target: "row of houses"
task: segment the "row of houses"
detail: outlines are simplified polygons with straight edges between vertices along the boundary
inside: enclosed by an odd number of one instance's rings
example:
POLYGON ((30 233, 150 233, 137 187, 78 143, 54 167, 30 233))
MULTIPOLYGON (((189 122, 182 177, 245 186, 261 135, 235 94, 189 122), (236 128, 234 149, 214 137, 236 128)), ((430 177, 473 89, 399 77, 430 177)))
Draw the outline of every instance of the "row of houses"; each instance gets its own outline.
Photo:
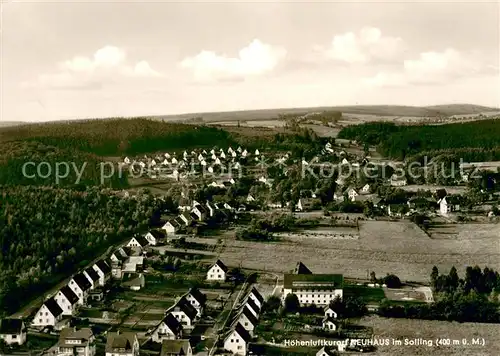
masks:
POLYGON ((43 304, 37 312, 30 326, 40 328, 49 327, 53 327, 57 330, 61 330, 78 309, 78 307, 86 305, 89 298, 98 301, 103 299, 103 288, 109 280, 111 276, 111 268, 105 260, 99 260, 92 266, 72 276, 67 285, 63 287, 54 295, 45 300, 43 304))

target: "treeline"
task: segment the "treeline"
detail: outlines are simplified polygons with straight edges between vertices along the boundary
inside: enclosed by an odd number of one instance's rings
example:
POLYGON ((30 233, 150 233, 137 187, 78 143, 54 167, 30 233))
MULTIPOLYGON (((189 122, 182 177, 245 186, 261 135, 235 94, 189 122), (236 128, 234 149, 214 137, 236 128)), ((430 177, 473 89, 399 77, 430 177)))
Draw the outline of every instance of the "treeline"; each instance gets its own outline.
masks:
POLYGON ((486 267, 482 271, 478 266, 472 267, 468 266, 465 272, 465 278, 459 278, 456 268, 452 267, 449 274, 439 274, 437 267, 433 267, 431 274, 431 284, 435 293, 435 302, 428 304, 416 304, 396 305, 387 299, 381 302, 378 312, 381 316, 390 317, 413 318, 437 320, 444 320, 466 322, 485 322, 500 323, 499 305, 500 279, 499 273, 486 267))
POLYGON ((120 198, 111 191, 91 188, 82 191, 44 187, 16 187, 0 186, 0 313, 13 313, 24 303, 37 296, 43 295, 46 289, 98 256, 114 243, 118 242, 135 233, 147 229, 156 211, 163 209, 163 202, 146 193, 141 194, 135 199, 120 198))
POLYGON ((338 138, 353 140, 371 145, 376 145, 380 153, 389 157, 402 159, 421 152, 429 152, 433 155, 433 151, 444 150, 461 150, 461 154, 467 152, 469 159, 477 162, 477 158, 490 156, 495 157, 500 154, 500 121, 493 119, 473 122, 457 123, 441 125, 428 125, 398 126, 393 123, 377 122, 350 126, 343 129, 339 132, 338 138), (484 155, 479 149, 491 152, 484 155))
POLYGON ((25 125, 5 128, 0 131, 0 141, 16 141, 23 140, 40 142, 46 145, 64 149, 73 149, 101 156, 134 155, 165 150, 188 149, 194 147, 208 147, 220 145, 227 146, 233 142, 228 132, 218 128, 177 123, 167 123, 162 121, 144 118, 135 118, 133 119, 101 119, 67 122, 61 122, 25 125))

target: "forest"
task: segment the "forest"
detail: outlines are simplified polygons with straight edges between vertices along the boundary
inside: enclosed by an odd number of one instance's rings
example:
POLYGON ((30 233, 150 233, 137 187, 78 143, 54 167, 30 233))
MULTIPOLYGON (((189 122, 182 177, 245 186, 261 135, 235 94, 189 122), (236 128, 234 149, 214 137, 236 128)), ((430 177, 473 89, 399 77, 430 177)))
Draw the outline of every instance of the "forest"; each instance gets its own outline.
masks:
POLYGON ((500 159, 500 121, 492 119, 473 122, 458 123, 439 125, 424 125, 398 126, 393 123, 381 122, 368 123, 345 127, 339 132, 338 137, 344 139, 355 140, 360 143, 377 146, 377 150, 384 156, 397 159, 405 159, 411 156, 425 152, 428 158, 445 153, 467 157, 467 161, 482 161, 486 159, 500 159))
POLYGON ((45 293, 48 288, 105 252, 110 246, 123 240, 135 233, 144 232, 151 223, 151 219, 164 209, 164 202, 155 198, 146 192, 141 193, 137 199, 121 198, 108 189, 86 188, 80 190, 45 187, 7 186, 0 186, 0 313, 12 313, 19 308, 20 304, 45 293))

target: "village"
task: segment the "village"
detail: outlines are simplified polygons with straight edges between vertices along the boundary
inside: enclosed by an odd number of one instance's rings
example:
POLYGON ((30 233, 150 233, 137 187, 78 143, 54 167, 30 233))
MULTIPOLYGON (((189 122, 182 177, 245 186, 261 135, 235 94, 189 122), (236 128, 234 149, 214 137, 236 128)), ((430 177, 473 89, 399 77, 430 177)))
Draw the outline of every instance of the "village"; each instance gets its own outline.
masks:
POLYGON ((335 262, 322 268, 317 259, 308 255, 307 248, 321 249, 321 242, 359 244, 374 223, 402 236, 410 230, 422 238, 432 239, 443 225, 472 220, 484 223, 494 221, 498 212, 496 195, 491 194, 474 203, 467 195, 470 168, 449 187, 411 184, 406 177, 391 173, 387 178, 350 175, 342 175, 343 167, 363 168, 370 164, 380 167, 384 162, 372 158, 369 150, 360 150, 354 142, 327 142, 313 157, 338 167, 337 174, 326 177, 316 176, 318 165, 312 157, 306 158, 282 151, 214 148, 123 159, 121 164, 130 167, 144 186, 118 193, 129 199, 135 199, 137 189, 153 189, 159 199, 169 199, 174 207, 163 212, 160 223, 116 246, 111 246, 109 253, 74 275, 26 317, 3 319, 0 325, 0 336, 6 344, 23 351, 39 350, 40 355, 122 356, 135 355, 277 355, 293 340, 333 340, 336 345, 315 348, 294 348, 296 354, 324 356, 345 352, 371 352, 376 348, 350 344, 344 340, 373 338, 373 329, 357 324, 357 318, 377 311, 381 301, 386 299, 400 305, 433 302, 432 290, 421 276, 405 275, 393 265, 388 265, 382 273, 375 265, 361 266, 355 271, 337 269, 335 262), (177 196, 163 197, 158 187, 165 184, 176 188, 177 196), (280 249, 304 243, 304 251, 280 255, 280 249), (385 275, 378 279, 374 270, 385 275))

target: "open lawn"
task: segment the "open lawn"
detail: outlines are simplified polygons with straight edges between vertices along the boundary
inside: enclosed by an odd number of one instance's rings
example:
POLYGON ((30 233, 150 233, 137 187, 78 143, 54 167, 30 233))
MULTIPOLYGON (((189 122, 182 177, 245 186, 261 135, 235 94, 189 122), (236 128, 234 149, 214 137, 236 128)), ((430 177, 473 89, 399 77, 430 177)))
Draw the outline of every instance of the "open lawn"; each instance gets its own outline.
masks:
POLYGON ((365 303, 369 304, 370 303, 379 302, 386 297, 384 291, 384 289, 380 288, 371 287, 360 285, 353 285, 347 284, 344 288, 344 297, 352 296, 355 297, 359 297, 363 299, 365 303))
POLYGON ((391 338, 403 340, 406 338, 411 339, 419 338, 433 340, 433 346, 380 346, 374 354, 382 356, 406 356, 410 355, 443 356, 491 356, 500 355, 500 324, 464 323, 407 319, 383 318, 374 316, 361 319, 360 324, 373 328, 375 338, 391 338), (453 340, 459 340, 462 344, 462 339, 466 339, 470 343, 472 343, 472 338, 484 338, 485 346, 472 345, 448 346, 436 346, 435 342, 437 338, 445 338, 453 340))
MULTIPOLYGON (((419 228, 409 221, 394 222, 380 221, 364 221, 360 223, 359 239, 354 240, 322 238, 286 237, 278 242, 266 243, 232 240, 226 240, 226 246, 220 257, 226 265, 233 267, 242 264, 243 268, 283 273, 293 269, 297 261, 303 261, 314 273, 341 273, 352 278, 366 278, 368 271, 373 271, 380 277, 392 272, 405 281, 428 282, 431 269, 435 265, 442 271, 448 271, 452 266, 456 266, 460 275, 466 265, 488 266, 497 270, 500 269, 500 239, 497 231, 487 236, 480 234, 478 238, 475 233, 459 235, 457 239, 443 240, 431 239, 419 228)), ((490 229, 496 229, 498 225, 490 225, 490 229)))

